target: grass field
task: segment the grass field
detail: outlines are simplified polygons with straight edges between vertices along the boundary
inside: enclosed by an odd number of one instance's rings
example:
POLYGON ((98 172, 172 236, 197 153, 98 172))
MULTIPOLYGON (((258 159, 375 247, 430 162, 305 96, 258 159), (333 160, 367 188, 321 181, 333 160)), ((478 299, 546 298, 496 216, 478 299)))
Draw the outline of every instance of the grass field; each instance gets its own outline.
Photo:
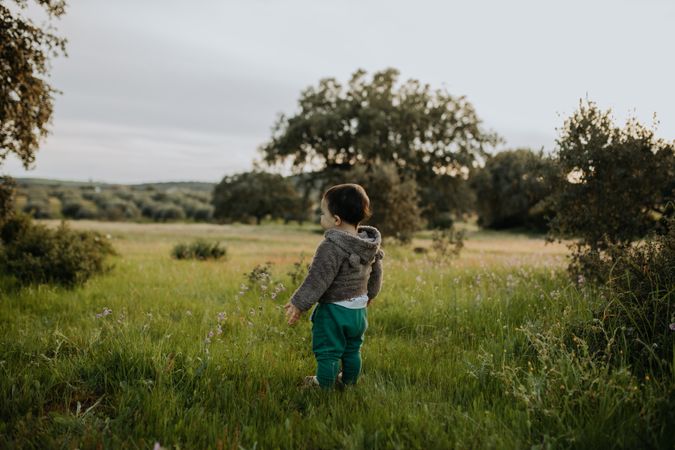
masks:
POLYGON ((285 325, 282 306, 294 290, 288 274, 303 254, 308 263, 322 236, 315 225, 220 226, 201 224, 147 224, 75 222, 73 228, 95 229, 109 236, 119 255, 112 259, 114 270, 73 291, 45 286, 17 288, 7 279, 0 282, 0 448, 153 448, 157 442, 164 448, 264 449, 273 448, 601 448, 672 447, 671 416, 658 418, 658 408, 672 408, 672 380, 640 379, 626 368, 614 369, 594 365, 582 350, 571 356, 557 344, 555 331, 568 324, 587 319, 598 297, 569 283, 564 271, 567 251, 563 244, 544 244, 543 239, 519 234, 482 232, 468 226, 468 240, 460 258, 441 262, 411 249, 431 245, 428 232, 418 236, 411 247, 385 246, 383 290, 368 310, 369 325, 363 350, 363 371, 357 387, 339 393, 299 389, 297 383, 315 370, 307 316, 295 327, 285 325), (168 256, 174 244, 199 237, 221 241, 228 249, 227 259, 215 262, 177 261, 168 256), (261 287, 240 291, 253 267, 270 261, 273 280, 287 286, 274 300, 261 287))

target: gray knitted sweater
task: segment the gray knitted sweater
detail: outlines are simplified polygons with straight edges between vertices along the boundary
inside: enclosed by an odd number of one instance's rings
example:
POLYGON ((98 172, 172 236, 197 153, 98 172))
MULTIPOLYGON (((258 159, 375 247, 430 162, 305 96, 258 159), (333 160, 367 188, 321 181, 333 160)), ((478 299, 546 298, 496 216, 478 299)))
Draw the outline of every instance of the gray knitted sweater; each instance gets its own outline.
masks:
POLYGON ((382 280, 382 260, 384 253, 380 247, 381 243, 381 234, 376 228, 369 226, 358 226, 357 236, 338 229, 329 229, 324 234, 325 239, 320 243, 313 258, 306 278, 301 285, 293 294, 290 301, 302 311, 308 311, 316 302, 325 303, 331 303, 352 298, 367 293, 369 299, 373 299, 380 291, 382 280))

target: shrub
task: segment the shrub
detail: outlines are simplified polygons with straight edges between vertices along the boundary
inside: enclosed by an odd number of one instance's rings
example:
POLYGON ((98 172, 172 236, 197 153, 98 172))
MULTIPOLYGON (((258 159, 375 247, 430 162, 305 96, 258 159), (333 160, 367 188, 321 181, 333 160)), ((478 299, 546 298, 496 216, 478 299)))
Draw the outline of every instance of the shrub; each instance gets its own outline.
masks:
POLYGON ((309 264, 305 260, 305 255, 303 252, 300 257, 299 261, 293 263, 293 269, 286 274, 290 276, 291 284, 296 289, 304 279, 309 269, 309 264))
POLYGON ((213 214, 214 208, 210 205, 203 204, 196 208, 193 212, 192 216, 194 220, 199 221, 207 221, 213 219, 213 214))
POLYGON ((0 226, 14 214, 14 203, 16 183, 11 177, 5 176, 0 177, 0 226))
POLYGON ((23 209, 23 212, 27 213, 37 219, 48 219, 52 218, 52 209, 48 197, 30 197, 23 209))
POLYGON ((179 220, 185 219, 185 214, 183 209, 175 205, 171 204, 166 205, 162 204, 155 212, 153 218, 158 221, 179 220))
POLYGON ((202 239, 198 239, 189 244, 184 243, 180 243, 174 246, 171 253, 172 257, 179 259, 197 259, 201 260, 214 259, 220 259, 226 255, 226 247, 221 247, 219 242, 211 243, 202 239))
POLYGON ((464 230, 456 230, 454 227, 449 229, 435 230, 432 234, 432 249, 436 258, 440 261, 446 260, 453 257, 458 257, 464 245, 464 241, 466 234, 464 230))
POLYGON ((14 277, 22 284, 37 284, 44 283, 55 284, 71 287, 84 284, 91 276, 105 272, 108 268, 104 263, 106 256, 115 254, 114 250, 106 238, 95 232, 80 232, 72 230, 63 222, 55 231, 43 225, 34 223, 27 215, 17 215, 6 222, 0 231, 0 272, 14 277))
MULTIPOLYGON (((609 247, 612 257, 597 256, 593 262, 595 273, 604 276, 605 285, 602 289, 602 294, 608 301, 594 313, 593 323, 585 326, 581 333, 594 343, 597 351, 604 351, 604 356, 618 363, 626 362, 640 370, 647 371, 664 370, 672 363, 675 338, 675 219, 668 221, 669 231, 667 235, 651 237, 641 244, 631 247, 609 247)), ((584 280, 584 276, 580 273, 578 281, 584 280)))
POLYGON ((552 158, 544 155, 542 150, 537 152, 527 149, 501 151, 493 156, 489 156, 484 167, 474 171, 469 183, 476 194, 476 210, 478 214, 478 224, 483 227, 497 229, 516 227, 523 227, 534 230, 545 230, 547 226, 547 215, 553 216, 553 212, 542 206, 543 202, 552 192, 552 182, 558 174, 557 162, 552 158))
MULTIPOLYGON (((268 299, 275 300, 280 293, 286 291, 286 286, 280 281, 273 279, 271 268, 273 264, 272 262, 264 262, 266 263, 256 265, 249 273, 245 273, 247 280, 247 284, 242 284, 241 289, 237 297, 238 298, 248 292, 255 292, 259 300, 263 300, 268 299)), ((295 270, 302 270, 297 265, 295 270)), ((299 265, 302 266, 302 258, 299 265)))
POLYGON ((114 199, 105 205, 104 212, 104 217, 108 220, 119 221, 117 220, 133 219, 137 218, 142 214, 133 202, 127 201, 120 199, 114 199))
POLYGON ((93 219, 98 218, 98 210, 94 203, 81 199, 71 199, 64 202, 62 208, 62 213, 64 217, 76 219, 93 219))
POLYGON ((590 274, 592 267, 584 268, 584 264, 594 265, 598 259, 622 254, 633 242, 645 236, 651 231, 663 228, 663 222, 673 210, 668 204, 672 204, 675 193, 675 143, 656 138, 654 131, 631 118, 622 129, 615 125, 610 111, 602 111, 592 102, 586 102, 564 123, 556 150, 561 176, 556 176, 550 201, 555 213, 547 239, 580 238, 574 253, 574 263, 590 274))

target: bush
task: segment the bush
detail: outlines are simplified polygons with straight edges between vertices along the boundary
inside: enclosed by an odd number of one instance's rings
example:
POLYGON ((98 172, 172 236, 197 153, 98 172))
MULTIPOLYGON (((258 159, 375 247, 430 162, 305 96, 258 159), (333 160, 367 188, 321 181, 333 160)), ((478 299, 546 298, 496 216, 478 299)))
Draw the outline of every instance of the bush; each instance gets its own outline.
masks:
POLYGON ((64 202, 62 208, 62 213, 64 217, 75 219, 93 219, 98 218, 98 210, 94 204, 83 199, 71 199, 64 202))
POLYGON ((0 178, 0 226, 14 214, 14 203, 16 184, 12 177, 4 176, 0 178))
POLYGON ((95 232, 80 232, 72 230, 63 222, 55 231, 43 225, 34 223, 27 215, 17 215, 6 222, 0 231, 0 272, 14 277, 22 284, 37 284, 44 283, 55 284, 71 287, 84 284, 91 276, 105 272, 108 268, 104 264, 106 256, 115 254, 114 250, 106 238, 95 232))
POLYGON ((179 220, 185 219, 185 214, 182 208, 178 206, 172 204, 164 205, 162 204, 159 208, 154 214, 153 219, 158 221, 179 220))
MULTIPOLYGON (((643 243, 632 247, 608 247, 613 256, 596 255, 592 266, 586 260, 584 268, 593 267, 595 277, 604 277, 603 295, 609 300, 594 313, 594 321, 581 332, 595 343, 596 350, 604 352, 604 356, 618 363, 627 362, 637 369, 644 371, 666 370, 673 360, 673 348, 675 344, 675 219, 668 221, 669 231, 666 236, 652 236, 643 243)), ((578 281, 585 280, 584 275, 579 273, 578 281)))
POLYGON ((226 247, 220 247, 220 242, 211 243, 202 239, 198 239, 189 244, 184 243, 180 243, 174 246, 171 253, 171 256, 177 259, 197 259, 201 260, 214 259, 220 259, 226 255, 226 247))
POLYGON ((434 230, 432 237, 432 249, 434 252, 435 258, 439 261, 444 261, 454 257, 458 257, 464 245, 466 234, 464 230, 456 230, 453 226, 452 228, 439 230, 434 230))
POLYGON ((541 150, 537 152, 527 149, 501 151, 493 156, 489 156, 484 167, 474 171, 470 180, 471 185, 476 194, 476 211, 478 215, 478 223, 482 228, 503 229, 515 227, 523 227, 533 230, 544 231, 547 227, 547 216, 553 216, 553 212, 544 207, 545 200, 552 192, 552 183, 557 175, 558 169, 556 161, 552 158, 545 156, 541 150))
POLYGON ((23 208, 23 212, 30 214, 33 217, 37 219, 48 219, 52 218, 52 210, 51 206, 47 197, 31 197, 23 208))

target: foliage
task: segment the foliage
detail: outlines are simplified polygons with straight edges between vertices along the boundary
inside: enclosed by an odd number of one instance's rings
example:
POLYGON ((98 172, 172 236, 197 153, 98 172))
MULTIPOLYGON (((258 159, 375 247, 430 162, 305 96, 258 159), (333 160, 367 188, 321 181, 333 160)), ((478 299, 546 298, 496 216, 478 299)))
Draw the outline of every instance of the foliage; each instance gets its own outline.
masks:
POLYGON ((455 257, 459 257, 460 252, 464 246, 464 242, 466 235, 465 230, 456 230, 454 227, 450 228, 434 230, 432 234, 432 243, 431 248, 437 260, 442 261, 455 257))
POLYGON ((198 184, 194 187, 189 183, 172 185, 164 190, 159 190, 152 185, 92 185, 88 183, 62 182, 24 179, 19 181, 18 193, 29 198, 21 209, 37 218, 49 218, 94 219, 112 221, 139 221, 145 219, 156 221, 176 221, 183 220, 208 221, 212 219, 213 207, 210 203, 210 192, 204 190, 208 185, 204 183, 198 184))
POLYGON ((379 161, 394 163, 410 175, 427 172, 431 169, 442 171, 470 164, 476 155, 481 155, 485 147, 497 141, 496 136, 483 131, 472 105, 463 97, 454 97, 442 90, 432 91, 429 85, 422 85, 419 81, 411 79, 397 87, 399 72, 392 68, 374 73, 371 81, 366 79, 366 71, 360 70, 354 71, 346 89, 334 78, 321 79, 317 87, 309 87, 303 91, 299 100, 300 111, 292 117, 281 116, 275 125, 272 139, 261 150, 267 163, 275 163, 290 158, 294 167, 304 167, 307 163, 318 162, 322 167, 349 166, 360 164, 372 165, 379 161))
POLYGON ((548 221, 554 214, 546 202, 552 191, 558 171, 557 163, 554 159, 543 155, 543 151, 535 152, 525 148, 513 150, 503 151, 487 158, 485 166, 477 169, 471 174, 470 183, 476 198, 475 208, 478 215, 478 224, 484 228, 501 229, 519 227, 540 231, 546 230, 548 221))
POLYGON ((421 216, 417 191, 417 183, 412 179, 401 174, 393 163, 383 163, 370 167, 363 165, 356 166, 347 171, 334 171, 328 178, 329 184, 348 183, 357 183, 364 187, 369 197, 373 214, 366 223, 373 226, 377 227, 384 237, 393 237, 403 242, 409 242, 412 238, 412 234, 423 226, 421 216))
POLYGON ((451 212, 464 213, 470 203, 470 191, 465 188, 462 176, 475 161, 485 156, 485 149, 498 143, 500 139, 496 134, 484 131, 472 104, 464 97, 454 97, 443 89, 432 90, 430 86, 413 79, 399 84, 399 71, 390 68, 376 73, 369 80, 365 71, 357 69, 345 87, 334 78, 326 78, 319 81, 318 86, 310 86, 301 93, 298 112, 289 118, 282 114, 274 126, 271 140, 260 148, 264 163, 272 165, 290 160, 292 167, 297 171, 309 168, 329 177, 338 169, 346 171, 353 167, 364 165, 369 169, 383 163, 392 163, 404 179, 414 179, 421 188, 420 204, 427 218, 436 226, 438 214, 451 212))
MULTIPOLYGON (((675 346, 675 219, 670 219, 668 235, 653 235, 645 241, 627 248, 612 246, 608 248, 611 257, 597 258, 590 263, 586 260, 584 266, 593 268, 592 273, 601 276, 605 285, 602 289, 602 295, 608 300, 594 311, 594 321, 581 331, 594 343, 597 350, 602 352, 607 359, 617 364, 627 363, 641 372, 668 372, 673 359, 673 350, 675 346)), ((584 280, 583 275, 579 275, 580 280, 584 280)))
POLYGON ((668 390, 661 388, 650 389, 652 395, 646 397, 640 386, 640 381, 625 365, 613 371, 604 363, 596 359, 585 340, 575 337, 569 342, 565 337, 564 324, 558 322, 542 331, 531 323, 517 329, 526 337, 528 353, 525 365, 511 362, 495 367, 489 357, 485 358, 490 371, 501 383, 505 391, 527 414, 527 429, 537 437, 541 448, 563 448, 576 447, 591 448, 604 447, 610 438, 629 448, 639 446, 656 447, 665 443, 659 433, 646 433, 638 438, 635 430, 644 428, 649 419, 653 420, 653 412, 659 409, 667 414, 656 420, 667 422, 672 414, 663 403, 668 401, 668 394, 659 393, 668 390), (622 425, 614 428, 609 424, 618 424, 622 425))
POLYGON ((83 284, 92 276, 106 271, 105 258, 116 253, 106 238, 95 232, 80 232, 71 230, 64 222, 54 231, 41 224, 33 223, 29 216, 17 215, 6 222, 0 231, 0 273, 14 277, 22 284, 56 284, 72 287, 83 284))
POLYGON ((614 126, 610 111, 601 111, 594 102, 581 102, 578 110, 566 120, 557 143, 557 157, 563 175, 554 189, 553 204, 556 214, 551 223, 551 237, 577 237, 593 251, 603 251, 610 245, 623 245, 643 236, 650 230, 655 229, 667 210, 667 204, 675 198, 674 184, 675 176, 675 143, 656 138, 653 130, 646 128, 634 119, 629 119, 624 128, 614 126))
MULTIPOLYGON (((66 40, 52 33, 52 26, 39 27, 31 20, 13 12, 8 6, 0 4, 0 66, 2 75, 0 79, 0 135, 0 164, 12 153, 18 157, 26 169, 33 161, 40 142, 48 133, 48 125, 52 118, 54 95, 57 91, 47 81, 50 57, 65 53, 66 40)), ((38 0, 34 2, 45 11, 49 19, 60 18, 65 12, 65 0, 38 0)), ((27 9, 28 2, 24 0, 17 0, 18 10, 27 9)))
POLYGON ((291 285, 293 288, 297 288, 305 278, 308 272, 310 264, 305 261, 305 254, 301 253, 300 259, 293 263, 293 269, 286 274, 290 277, 291 285))
POLYGON ((171 253, 172 257, 179 259, 195 259, 202 260, 213 259, 217 260, 225 256, 227 252, 225 247, 221 247, 219 242, 214 242, 212 243, 203 239, 198 239, 189 244, 185 243, 179 243, 174 246, 171 253))
POLYGON ((42 194, 43 195, 34 195, 29 198, 26 204, 23 209, 23 212, 28 214, 37 219, 48 219, 52 218, 52 209, 50 204, 49 199, 46 195, 42 194))
POLYGON ((431 229, 452 227, 456 219, 466 218, 466 215, 473 211, 475 202, 475 194, 471 189, 468 181, 462 176, 454 176, 447 174, 439 174, 418 185, 418 190, 423 219, 427 221, 427 227, 431 229))
POLYGON ((244 273, 247 283, 242 285, 240 295, 242 295, 246 292, 255 292, 259 300, 270 299, 275 300, 278 295, 287 289, 281 281, 276 281, 273 279, 272 270, 271 270, 273 263, 268 261, 263 264, 258 264, 248 273, 244 273))
POLYGON ((0 226, 14 214, 14 210, 15 190, 16 184, 12 177, 2 176, 0 179, 0 226))
POLYGON ((301 209, 301 198, 292 183, 281 175, 258 171, 251 171, 224 177, 222 181, 216 186, 213 193, 214 217, 222 221, 247 221, 251 218, 255 218, 258 225, 265 217, 289 219, 289 217, 298 218, 305 214, 301 209))

